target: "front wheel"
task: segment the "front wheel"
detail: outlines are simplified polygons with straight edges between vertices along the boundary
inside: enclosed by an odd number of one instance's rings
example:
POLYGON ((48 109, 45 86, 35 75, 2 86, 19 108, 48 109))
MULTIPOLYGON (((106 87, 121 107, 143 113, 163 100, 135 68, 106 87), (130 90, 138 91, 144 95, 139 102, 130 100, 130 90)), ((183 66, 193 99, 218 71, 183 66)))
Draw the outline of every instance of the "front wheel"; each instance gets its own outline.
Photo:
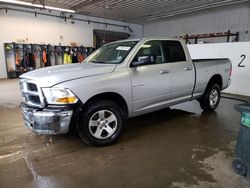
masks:
POLYGON ((85 143, 96 146, 103 146, 113 144, 119 137, 122 131, 122 129, 125 123, 125 116, 123 110, 116 104, 110 101, 100 101, 94 103, 87 107, 87 109, 83 111, 83 112, 81 116, 78 128, 78 130, 80 137, 85 143))
POLYGON ((219 85, 214 83, 215 84, 210 84, 207 88, 205 92, 201 98, 200 101, 200 105, 203 110, 209 112, 214 111, 218 106, 220 102, 221 95, 221 91, 219 85))

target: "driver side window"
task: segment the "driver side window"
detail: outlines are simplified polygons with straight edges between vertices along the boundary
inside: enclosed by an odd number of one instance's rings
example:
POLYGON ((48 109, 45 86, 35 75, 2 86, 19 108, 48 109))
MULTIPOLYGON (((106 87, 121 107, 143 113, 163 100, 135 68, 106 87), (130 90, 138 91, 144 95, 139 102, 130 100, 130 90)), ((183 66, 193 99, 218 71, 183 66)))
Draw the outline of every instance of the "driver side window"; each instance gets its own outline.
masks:
POLYGON ((143 44, 138 52, 134 58, 133 62, 134 61, 138 62, 141 61, 145 61, 145 65, 149 64, 153 64, 164 63, 163 49, 162 47, 163 47, 162 41, 158 41, 154 40, 155 41, 149 41, 143 44))

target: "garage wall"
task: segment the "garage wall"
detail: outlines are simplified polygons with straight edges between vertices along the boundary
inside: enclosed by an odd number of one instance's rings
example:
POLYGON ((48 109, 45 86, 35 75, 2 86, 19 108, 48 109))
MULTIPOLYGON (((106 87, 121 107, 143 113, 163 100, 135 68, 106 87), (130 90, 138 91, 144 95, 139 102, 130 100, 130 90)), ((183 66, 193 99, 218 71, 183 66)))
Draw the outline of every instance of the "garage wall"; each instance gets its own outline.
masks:
MULTIPOLYGON (((162 21, 144 25, 143 35, 148 37, 152 36, 167 37, 173 37, 186 34, 196 34, 220 32, 231 30, 231 32, 239 32, 240 36, 239 41, 250 41, 250 3, 242 3, 244 4, 233 5, 197 12, 169 18, 164 21, 162 21)), ((209 58, 229 58, 232 62, 233 66, 232 77, 232 82, 229 88, 224 91, 228 93, 250 96, 250 89, 249 84, 250 78, 249 74, 250 70, 249 57, 250 59, 250 42, 222 43, 226 41, 226 37, 221 39, 213 39, 209 41, 218 43, 204 44, 198 44, 188 45, 192 58, 196 59, 209 58), (240 66, 238 64, 242 62, 240 66)))
MULTIPOLYGON (((126 29, 122 27, 111 26, 109 25, 106 27, 105 25, 101 24, 90 23, 90 24, 80 21, 73 21, 76 23, 72 25, 70 20, 66 21, 51 17, 38 15, 36 18, 34 14, 19 12, 9 10, 6 14, 5 10, 0 10, 0 22, 1 26, 0 33, 0 78, 7 78, 3 43, 8 42, 17 42, 17 40, 24 40, 28 43, 42 43, 46 44, 57 45, 60 43, 63 45, 68 45, 72 42, 75 42, 79 45, 89 46, 93 46, 93 29, 103 29, 111 31, 126 32, 130 33, 132 38, 138 38, 142 37, 142 26, 137 24, 128 24, 131 28, 133 32, 132 33, 126 29)), ((120 22, 111 20, 105 20, 101 18, 97 18, 77 15, 77 18, 85 19, 89 19, 95 21, 112 23, 115 24, 126 25, 127 23, 120 22)))
MULTIPOLYGON (((250 6, 248 2, 243 4, 236 4, 228 6, 217 8, 209 9, 197 12, 182 15, 182 16, 171 17, 163 21, 159 21, 154 23, 144 25, 144 36, 157 36, 164 37, 173 36, 171 37, 187 34, 197 34, 219 32, 225 32, 229 30, 232 32, 240 32, 240 41, 250 41, 250 6)), ((219 41, 226 41, 226 38, 222 39, 212 39, 218 42, 219 41)))
POLYGON ((241 95, 250 96, 250 85, 249 87, 250 79, 250 46, 250 42, 239 42, 237 43, 224 43, 202 44, 198 44, 188 45, 188 46, 191 56, 192 59, 196 59, 217 58, 228 58, 231 60, 232 64, 232 75, 231 80, 232 80, 231 84, 224 92, 233 94, 237 94, 241 95))

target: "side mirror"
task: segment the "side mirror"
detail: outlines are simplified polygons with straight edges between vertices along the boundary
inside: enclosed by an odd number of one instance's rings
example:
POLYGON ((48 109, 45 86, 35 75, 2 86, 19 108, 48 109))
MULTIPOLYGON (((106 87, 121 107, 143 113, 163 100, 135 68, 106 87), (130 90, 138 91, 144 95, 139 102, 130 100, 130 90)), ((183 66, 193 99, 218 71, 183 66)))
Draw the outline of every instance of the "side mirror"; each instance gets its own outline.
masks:
POLYGON ((149 64, 153 64, 155 61, 155 60, 154 56, 150 55, 146 56, 139 56, 137 59, 137 61, 133 61, 131 64, 131 67, 135 67, 149 64))

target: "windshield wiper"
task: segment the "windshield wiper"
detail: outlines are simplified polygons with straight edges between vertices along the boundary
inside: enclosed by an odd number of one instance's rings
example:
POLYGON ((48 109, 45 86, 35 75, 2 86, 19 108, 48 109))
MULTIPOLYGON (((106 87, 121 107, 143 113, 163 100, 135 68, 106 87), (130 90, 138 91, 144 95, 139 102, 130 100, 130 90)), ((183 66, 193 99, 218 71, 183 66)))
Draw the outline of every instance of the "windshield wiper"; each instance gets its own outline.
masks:
POLYGON ((106 62, 97 61, 93 61, 95 60, 89 62, 94 63, 104 63, 106 62))

